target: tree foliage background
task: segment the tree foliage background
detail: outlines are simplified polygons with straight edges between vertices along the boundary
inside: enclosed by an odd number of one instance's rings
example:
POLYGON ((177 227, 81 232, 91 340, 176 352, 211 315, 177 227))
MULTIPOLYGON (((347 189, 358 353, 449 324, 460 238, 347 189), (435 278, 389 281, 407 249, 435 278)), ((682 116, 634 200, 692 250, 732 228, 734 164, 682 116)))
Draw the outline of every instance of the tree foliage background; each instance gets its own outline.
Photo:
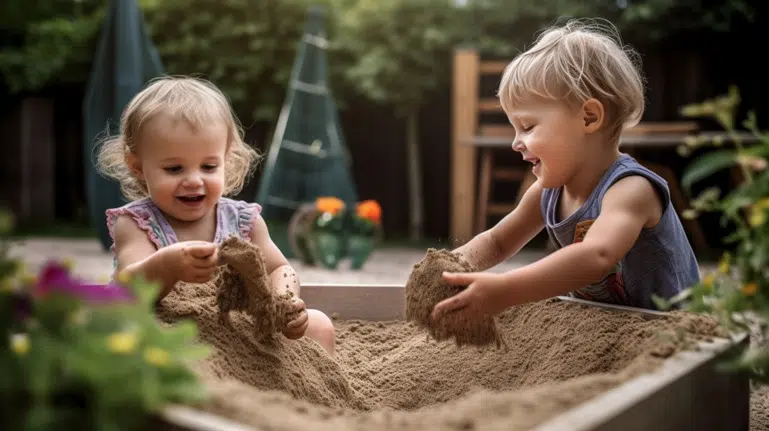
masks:
MULTIPOLYGON (((747 0, 723 0, 715 2, 700 0, 545 0, 534 2, 523 0, 468 0, 466 7, 457 7, 454 0, 375 1, 368 0, 137 0, 143 9, 154 41, 169 73, 202 75, 212 80, 228 94, 244 122, 273 121, 280 108, 307 8, 312 3, 329 7, 328 26, 333 43, 342 48, 330 51, 334 90, 340 95, 365 95, 378 102, 401 104, 405 97, 438 89, 440 81, 450 78, 448 51, 455 42, 473 43, 487 54, 508 57, 529 43, 536 31, 560 18, 582 16, 601 16, 611 19, 636 42, 658 39, 703 28, 724 32, 754 18, 755 10, 747 0), (361 52, 369 54, 358 58, 352 55, 361 52), (415 75, 420 68, 430 72, 415 75)), ((107 0, 4 0, 0 6, 0 77, 11 93, 33 92, 62 83, 84 84, 107 0)))

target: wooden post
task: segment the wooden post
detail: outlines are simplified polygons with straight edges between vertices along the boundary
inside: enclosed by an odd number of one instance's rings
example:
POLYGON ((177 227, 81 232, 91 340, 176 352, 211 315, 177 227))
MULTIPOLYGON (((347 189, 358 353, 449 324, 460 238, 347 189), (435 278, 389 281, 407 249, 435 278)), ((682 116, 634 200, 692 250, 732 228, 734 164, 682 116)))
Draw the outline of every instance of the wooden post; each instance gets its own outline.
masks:
POLYGON ((475 50, 466 48, 456 49, 454 57, 452 108, 453 113, 452 124, 452 170, 450 208, 451 206, 450 232, 452 243, 463 244, 472 238, 473 230, 473 219, 476 195, 475 191, 476 181, 475 175, 476 149, 463 141, 476 133, 477 126, 479 82, 478 76, 479 68, 479 56, 475 50))

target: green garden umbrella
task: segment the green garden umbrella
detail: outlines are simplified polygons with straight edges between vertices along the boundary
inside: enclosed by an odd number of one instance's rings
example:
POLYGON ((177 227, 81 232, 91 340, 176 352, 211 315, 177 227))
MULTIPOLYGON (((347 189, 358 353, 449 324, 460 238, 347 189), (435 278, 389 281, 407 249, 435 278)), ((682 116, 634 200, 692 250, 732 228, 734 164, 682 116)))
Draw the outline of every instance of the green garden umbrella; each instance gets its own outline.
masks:
POLYGON ((118 182, 102 177, 97 171, 95 165, 98 140, 108 129, 110 134, 117 134, 121 113, 128 102, 143 88, 147 81, 164 73, 159 56, 149 37, 141 10, 135 0, 110 0, 106 17, 102 26, 99 40, 86 90, 83 107, 84 127, 84 148, 88 203, 91 222, 97 229, 100 241, 104 249, 108 249, 111 243, 106 224, 105 211, 109 208, 121 206, 127 202, 120 191, 118 182))
POLYGON ((312 202, 319 196, 334 196, 351 205, 357 200, 357 194, 350 170, 350 163, 338 117, 336 104, 331 93, 328 76, 324 9, 314 5, 309 10, 302 37, 300 41, 285 99, 277 124, 256 199, 262 205, 265 218, 286 220, 302 203, 312 202))

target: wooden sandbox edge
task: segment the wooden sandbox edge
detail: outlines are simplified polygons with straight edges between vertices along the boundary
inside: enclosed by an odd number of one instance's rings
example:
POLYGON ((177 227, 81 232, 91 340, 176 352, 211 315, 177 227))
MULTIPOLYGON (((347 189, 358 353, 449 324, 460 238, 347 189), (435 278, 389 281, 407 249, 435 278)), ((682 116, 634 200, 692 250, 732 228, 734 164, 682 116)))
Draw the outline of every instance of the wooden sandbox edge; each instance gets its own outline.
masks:
MULTIPOLYGON (((700 351, 686 351, 678 353, 664 362, 660 369, 633 379, 554 418, 538 427, 537 431, 570 430, 598 431, 621 429, 625 431, 655 429, 723 429, 746 430, 749 413, 749 385, 747 377, 715 371, 715 365, 734 344, 747 343, 747 336, 742 335, 733 340, 718 339, 711 343, 700 343, 700 351), (745 427, 736 426, 744 421, 745 427), (701 409, 707 410, 703 415, 701 409)), ((403 320, 405 307, 404 284, 360 284, 304 283, 300 293, 308 308, 320 309, 334 319, 380 321, 403 320)), ((206 412, 185 406, 169 406, 158 417, 164 429, 183 431, 259 431, 258 427, 249 426, 206 412)), ((560 300, 622 311, 638 312, 653 318, 664 316, 668 313, 637 308, 599 303, 559 295, 560 300)))
POLYGON ((700 342, 698 351, 681 351, 665 361, 658 369, 641 375, 579 405, 534 428, 535 431, 547 431, 566 430, 572 431, 645 430, 748 430, 750 389, 748 376, 718 370, 717 365, 734 349, 746 345, 749 341, 747 334, 740 334, 730 340, 721 338, 715 339, 711 342, 700 342))

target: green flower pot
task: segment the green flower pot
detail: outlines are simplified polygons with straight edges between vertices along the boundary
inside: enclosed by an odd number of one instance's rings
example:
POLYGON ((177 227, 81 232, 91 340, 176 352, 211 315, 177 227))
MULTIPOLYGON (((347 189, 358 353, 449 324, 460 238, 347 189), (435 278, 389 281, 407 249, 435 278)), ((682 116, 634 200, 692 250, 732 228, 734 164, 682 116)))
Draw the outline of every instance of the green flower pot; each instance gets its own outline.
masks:
POLYGON ((334 215, 327 213, 321 213, 316 218, 309 236, 309 244, 312 255, 315 262, 319 262, 322 266, 328 269, 336 269, 344 253, 344 229, 342 215, 334 215))
POLYGON ((322 266, 328 269, 336 269, 342 256, 342 243, 341 236, 335 233, 321 231, 313 233, 313 243, 314 241, 313 254, 316 261, 320 262, 322 266))
POLYGON ((367 261, 375 246, 376 240, 373 236, 361 235, 350 235, 348 242, 348 252, 351 262, 351 268, 357 270, 361 269, 366 261, 367 261))

